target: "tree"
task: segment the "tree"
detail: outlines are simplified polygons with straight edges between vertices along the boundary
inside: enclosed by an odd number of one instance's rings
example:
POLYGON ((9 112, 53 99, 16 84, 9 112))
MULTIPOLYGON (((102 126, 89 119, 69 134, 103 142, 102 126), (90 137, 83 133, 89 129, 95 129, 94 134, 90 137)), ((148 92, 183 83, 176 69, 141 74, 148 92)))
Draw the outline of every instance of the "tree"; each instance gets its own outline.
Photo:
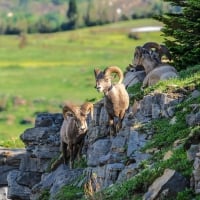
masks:
POLYGON ((155 18, 160 21, 164 23, 164 27, 162 30, 163 34, 165 37, 165 43, 166 45, 172 53, 172 57, 175 65, 178 70, 200 63, 199 56, 200 58, 200 36, 199 32, 200 28, 200 1, 194 0, 163 0, 170 3, 172 7, 171 11, 163 15, 157 16, 155 18))
POLYGON ((66 13, 69 20, 68 24, 68 28, 70 29, 74 29, 75 28, 78 16, 78 12, 77 7, 76 0, 69 0, 69 4, 68 8, 67 13, 66 13))

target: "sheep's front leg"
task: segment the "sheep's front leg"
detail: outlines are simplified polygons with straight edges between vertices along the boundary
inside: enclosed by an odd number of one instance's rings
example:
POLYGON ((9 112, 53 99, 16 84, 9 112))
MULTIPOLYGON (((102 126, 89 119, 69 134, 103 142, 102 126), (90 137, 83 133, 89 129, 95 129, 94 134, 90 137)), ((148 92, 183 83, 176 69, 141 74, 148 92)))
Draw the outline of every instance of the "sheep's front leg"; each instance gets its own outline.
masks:
POLYGON ((124 111, 120 113, 117 124, 116 125, 116 132, 120 132, 119 131, 122 127, 122 123, 125 115, 125 111, 124 111))
POLYGON ((71 143, 69 146, 69 168, 72 169, 73 167, 73 153, 74 149, 73 151, 73 146, 71 143))
POLYGON ((79 145, 78 143, 77 149, 78 147, 77 152, 77 156, 79 162, 81 160, 81 156, 82 150, 84 144, 84 140, 83 139, 80 143, 79 145))
POLYGON ((111 116, 109 116, 109 122, 108 120, 109 128, 108 126, 109 131, 109 135, 112 136, 113 136, 117 133, 116 132, 114 124, 114 118, 111 116))
POLYGON ((74 161, 76 156, 77 150, 77 149, 76 145, 72 144, 70 148, 70 158, 69 165, 70 169, 73 169, 74 167, 74 161))
POLYGON ((62 146, 63 160, 64 164, 67 164, 67 158, 68 160, 67 151, 67 144, 63 142, 62 141, 62 146))

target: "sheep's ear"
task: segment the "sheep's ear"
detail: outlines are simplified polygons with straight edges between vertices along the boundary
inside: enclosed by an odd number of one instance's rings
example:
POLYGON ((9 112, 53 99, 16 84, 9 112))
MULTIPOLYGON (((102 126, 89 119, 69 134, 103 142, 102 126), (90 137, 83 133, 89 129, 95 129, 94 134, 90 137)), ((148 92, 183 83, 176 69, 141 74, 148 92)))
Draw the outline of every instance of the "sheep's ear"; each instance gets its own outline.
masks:
POLYGON ((100 69, 94 69, 94 74, 96 78, 100 72, 100 69))

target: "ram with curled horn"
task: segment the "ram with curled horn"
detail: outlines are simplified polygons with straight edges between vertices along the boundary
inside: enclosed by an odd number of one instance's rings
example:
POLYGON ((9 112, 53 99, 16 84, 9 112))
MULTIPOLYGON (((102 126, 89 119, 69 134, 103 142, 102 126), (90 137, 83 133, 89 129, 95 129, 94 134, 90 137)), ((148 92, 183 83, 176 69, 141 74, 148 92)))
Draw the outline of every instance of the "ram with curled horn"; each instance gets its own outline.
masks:
POLYGON ((161 63, 162 61, 162 56, 164 55, 170 60, 172 59, 171 55, 168 49, 165 45, 159 44, 155 42, 148 42, 144 44, 143 47, 144 48, 148 50, 148 51, 152 51, 154 54, 156 58, 157 55, 157 57, 161 63), (154 51, 151 49, 155 49, 154 51))
POLYGON ((166 63, 161 63, 156 59, 155 59, 154 55, 146 49, 142 47, 139 46, 135 48, 135 51, 133 63, 134 66, 143 66, 145 70, 146 74, 146 75, 143 81, 143 85, 142 88, 156 84, 158 81, 178 77, 178 73, 176 69, 172 66, 166 63))
POLYGON ((123 73, 119 67, 115 66, 109 66, 111 67, 107 67, 104 71, 97 69, 94 70, 95 80, 96 78, 96 84, 95 88, 96 88, 98 92, 103 92, 104 94, 104 104, 106 111, 107 111, 109 120, 108 121, 110 135, 115 135, 122 127, 122 122, 124 118, 126 112, 129 106, 129 97, 128 93, 125 88, 124 84, 122 83, 123 79, 123 73), (112 81, 112 75, 113 73, 117 74, 119 79, 117 83, 113 84, 112 81), (118 121, 115 124, 115 119, 116 117, 118 121))
POLYGON ((69 164, 70 168, 73 168, 75 158, 78 157, 79 160, 80 158, 81 152, 84 141, 84 138, 88 130, 87 119, 89 112, 91 115, 91 119, 93 119, 93 104, 89 102, 87 102, 80 106, 73 105, 75 104, 68 103, 64 106, 62 110, 64 119, 61 128, 60 132, 61 144, 61 148, 63 159, 66 165, 69 159, 69 164))

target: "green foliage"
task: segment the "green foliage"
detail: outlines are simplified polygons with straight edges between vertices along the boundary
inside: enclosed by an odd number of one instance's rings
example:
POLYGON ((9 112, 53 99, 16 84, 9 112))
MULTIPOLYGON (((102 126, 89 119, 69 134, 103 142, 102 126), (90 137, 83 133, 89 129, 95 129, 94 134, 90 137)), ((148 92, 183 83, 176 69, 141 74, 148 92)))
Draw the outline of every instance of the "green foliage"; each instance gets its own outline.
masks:
POLYGON ((130 95, 131 93, 130 98, 131 103, 135 102, 134 101, 134 100, 138 100, 141 99, 144 95, 144 93, 141 89, 142 83, 137 83, 132 86, 128 88, 127 89, 127 90, 130 95))
POLYGON ((47 13, 47 14, 43 16, 38 19, 37 23, 35 23, 35 27, 37 28, 38 32, 43 33, 45 33, 56 32, 60 30, 60 24, 62 23, 62 19, 58 12, 53 12, 51 13, 47 13))
POLYGON ((163 22, 165 25, 162 31, 164 36, 166 37, 165 42, 169 49, 172 53, 172 57, 175 65, 179 70, 197 64, 199 64, 199 60, 200 48, 198 44, 200 43, 200 37, 199 32, 200 28, 199 13, 200 5, 199 1, 192 0, 184 1, 168 0, 164 1, 169 2, 174 6, 178 6, 181 8, 179 12, 176 12, 176 10, 172 10, 172 12, 155 18, 163 22))
POLYGON ((163 12, 163 10, 168 10, 161 0, 152 0, 151 5, 147 2, 143 1, 132 4, 130 0, 128 4, 124 4, 121 14, 116 12, 116 8, 121 8, 122 6, 120 0, 114 2, 94 0, 39 0, 35 1, 31 0, 14 0, 7 3, 6 0, 1 0, 1 4, 6 6, 0 7, 0 34, 18 34, 22 32, 31 33, 49 33, 62 30, 69 30, 82 27, 89 26, 93 26, 107 24, 113 22, 129 20, 133 15, 133 18, 147 18, 151 17, 155 13, 159 14, 163 12), (54 15, 56 19, 49 19, 46 15, 54 15))
POLYGON ((41 193, 41 194, 37 200, 49 200, 50 194, 49 190, 48 189, 44 189, 41 193))
POLYGON ((77 158, 74 162, 74 167, 77 168, 86 168, 87 166, 87 161, 85 157, 81 157, 80 160, 77 160, 77 158))
POLYGON ((187 159, 187 155, 183 147, 180 147, 174 150, 171 158, 164 161, 158 161, 157 165, 161 168, 165 169, 168 168, 173 169, 180 173, 184 176, 188 178, 188 180, 191 176, 192 171, 193 167, 193 163, 191 162, 187 159))
POLYGON ((135 176, 127 181, 121 184, 116 184, 113 186, 109 188, 108 188, 101 192, 96 194, 94 199, 98 199, 99 194, 101 197, 102 195, 102 199, 109 200, 119 200, 124 199, 128 200, 135 199, 133 200, 140 199, 141 199, 141 194, 145 192, 150 184, 159 176, 161 175, 161 170, 157 170, 151 169, 153 170, 147 169, 145 169, 135 176))
POLYGON ((67 22, 66 26, 68 30, 73 29, 77 26, 76 25, 78 17, 78 12, 77 7, 76 0, 69 0, 69 2, 68 9, 66 14, 68 18, 68 22, 67 22))
POLYGON ((191 189, 187 189, 182 192, 179 192, 176 198, 176 200, 190 200, 192 199, 199 200, 193 197, 195 197, 194 193, 191 189))
POLYGON ((67 185, 69 186, 65 186, 61 188, 61 189, 57 194, 55 198, 57 200, 77 200, 82 198, 83 194, 83 188, 76 187, 71 185, 67 185))

